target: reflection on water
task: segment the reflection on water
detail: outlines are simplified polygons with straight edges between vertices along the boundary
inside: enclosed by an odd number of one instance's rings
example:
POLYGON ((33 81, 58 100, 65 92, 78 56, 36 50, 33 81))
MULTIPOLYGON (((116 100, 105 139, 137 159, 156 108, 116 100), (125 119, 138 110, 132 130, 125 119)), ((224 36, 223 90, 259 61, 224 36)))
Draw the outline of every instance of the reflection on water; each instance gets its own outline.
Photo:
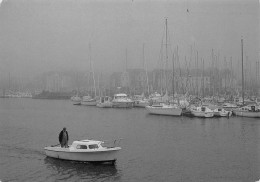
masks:
POLYGON ((47 169, 52 172, 51 177, 57 176, 59 180, 60 179, 64 180, 68 179, 72 180, 83 179, 89 179, 95 181, 104 181, 114 180, 112 181, 120 180, 120 172, 118 172, 116 165, 108 164, 99 164, 80 162, 76 162, 57 159, 52 158, 48 157, 45 157, 44 161, 44 165, 45 163, 47 169))

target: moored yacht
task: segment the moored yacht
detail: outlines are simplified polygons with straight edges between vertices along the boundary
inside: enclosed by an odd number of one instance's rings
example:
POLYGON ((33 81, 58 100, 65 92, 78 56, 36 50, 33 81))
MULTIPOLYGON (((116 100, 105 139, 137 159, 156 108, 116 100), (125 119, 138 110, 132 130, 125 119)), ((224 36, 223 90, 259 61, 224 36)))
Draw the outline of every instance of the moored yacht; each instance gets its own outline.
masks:
POLYGON ((90 96, 83 96, 82 100, 81 101, 81 105, 88 106, 96 106, 97 104, 96 99, 95 99, 90 96))
POLYGON ((205 106, 200 106, 198 107, 192 107, 190 110, 192 115, 195 115, 193 116, 198 117, 209 118, 214 116, 214 114, 213 110, 212 110, 205 106))
POLYGON ((182 110, 178 105, 174 104, 169 104, 161 103, 159 104, 155 104, 151 106, 146 106, 146 108, 149 113, 150 114, 163 115, 180 116, 181 116, 182 112, 182 110))
POLYGON ((127 96, 127 95, 123 93, 118 93, 120 94, 116 94, 115 93, 114 98, 112 101, 113 106, 111 107, 118 108, 131 108, 133 107, 134 101, 127 96))
POLYGON ((260 118, 260 110, 259 106, 255 105, 249 105, 239 108, 233 110, 233 113, 237 116, 247 117, 256 118, 260 118))
POLYGON ((225 109, 221 108, 217 108, 213 110, 214 114, 214 116, 219 117, 228 117, 232 115, 232 112, 230 111, 226 111, 225 109))
POLYGON ((153 103, 161 103, 162 101, 162 95, 156 92, 154 93, 149 96, 149 100, 153 103))
POLYGON ((238 108, 239 107, 235 104, 229 103, 224 103, 222 106, 222 108, 228 111, 231 111, 238 108))
POLYGON ((100 99, 97 103, 97 107, 106 108, 111 108, 113 105, 112 101, 110 100, 112 100, 111 97, 107 96, 102 96, 104 97, 100 97, 100 99))
POLYGON ((141 95, 134 95, 133 98, 134 103, 134 107, 140 107, 144 108, 149 105, 149 100, 145 98, 143 94, 141 95))
POLYGON ((80 105, 81 103, 81 97, 77 96, 79 95, 75 95, 71 97, 71 101, 72 101, 74 105, 80 105))

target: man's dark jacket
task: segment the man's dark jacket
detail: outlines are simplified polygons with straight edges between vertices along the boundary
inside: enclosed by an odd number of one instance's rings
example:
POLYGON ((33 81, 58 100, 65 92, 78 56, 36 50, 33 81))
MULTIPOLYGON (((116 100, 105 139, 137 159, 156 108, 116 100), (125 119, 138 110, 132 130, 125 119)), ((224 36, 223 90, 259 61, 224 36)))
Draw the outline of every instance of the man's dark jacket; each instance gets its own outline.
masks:
MULTIPOLYGON (((63 135, 63 130, 62 130, 59 135, 59 141, 61 144, 63 135)), ((66 132, 68 141, 69 141, 69 136, 67 131, 64 132, 66 132)))

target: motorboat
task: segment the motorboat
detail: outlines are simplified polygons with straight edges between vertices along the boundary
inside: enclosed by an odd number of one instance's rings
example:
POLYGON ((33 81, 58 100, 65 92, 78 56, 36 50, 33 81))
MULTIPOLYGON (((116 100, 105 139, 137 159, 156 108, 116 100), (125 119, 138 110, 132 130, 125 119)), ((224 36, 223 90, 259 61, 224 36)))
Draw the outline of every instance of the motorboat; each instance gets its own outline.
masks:
POLYGON ((232 113, 231 111, 228 111, 222 108, 217 108, 213 110, 214 114, 214 116, 219 117, 229 117, 233 114, 232 113))
POLYGON ((71 101, 76 102, 80 102, 81 101, 81 97, 77 96, 79 95, 75 95, 71 97, 71 101))
POLYGON ((239 107, 235 104, 229 103, 224 103, 222 106, 222 108, 228 111, 231 111, 238 108, 239 107))
POLYGON ((149 100, 153 103, 161 103, 162 102, 162 98, 161 94, 160 94, 156 92, 154 93, 149 96, 149 100))
POLYGON ((131 108, 133 107, 134 101, 127 96, 127 95, 123 93, 118 93, 120 94, 115 94, 114 97, 114 99, 112 100, 113 106, 111 107, 116 108, 131 108))
POLYGON ((106 108, 110 108, 114 105, 113 104, 111 101, 111 97, 107 96, 102 96, 104 97, 100 97, 100 99, 97 103, 97 107, 106 108))
POLYGON ((213 110, 212 110, 205 106, 201 106, 197 107, 191 107, 190 110, 193 116, 194 115, 196 117, 210 118, 214 116, 214 114, 213 110))
POLYGON ((73 143, 67 148, 63 148, 59 145, 53 146, 48 146, 44 148, 46 155, 46 156, 59 159, 75 161, 86 162, 99 162, 101 163, 106 162, 110 162, 114 163, 117 159, 117 154, 121 149, 122 148, 118 146, 119 144, 121 139, 117 140, 115 140, 112 143, 108 144, 104 141, 90 140, 86 139, 88 140, 73 141, 73 143))
POLYGON ((96 99, 95 99, 90 96, 83 96, 81 103, 81 105, 86 106, 96 106, 97 104, 97 103, 96 99))
POLYGON ((134 103, 134 107, 140 107, 144 108, 149 105, 149 100, 144 97, 144 95, 134 95, 133 99, 134 103))
POLYGON ((239 108, 233 110, 233 113, 237 116, 247 117, 256 118, 260 118, 260 108, 256 105, 249 105, 239 108))
POLYGON ((159 104, 155 104, 151 106, 147 106, 145 107, 149 113, 150 114, 163 115, 180 116, 181 116, 182 112, 182 110, 178 105, 174 104, 169 104, 161 103, 159 104))
POLYGON ((74 105, 80 105, 81 103, 81 97, 77 96, 79 95, 75 95, 71 97, 71 101, 72 101, 74 105))
POLYGON ((140 100, 135 100, 134 103, 134 107, 139 107, 144 108, 149 105, 149 100, 145 99, 138 99, 140 100))

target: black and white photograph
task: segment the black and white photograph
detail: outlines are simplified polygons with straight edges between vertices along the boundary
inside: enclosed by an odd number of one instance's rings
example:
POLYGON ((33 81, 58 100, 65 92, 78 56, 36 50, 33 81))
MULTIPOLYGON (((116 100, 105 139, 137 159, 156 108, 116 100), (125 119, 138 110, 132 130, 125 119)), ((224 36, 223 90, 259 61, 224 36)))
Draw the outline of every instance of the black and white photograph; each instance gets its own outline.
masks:
POLYGON ((107 182, 260 182, 260 35, 260 0, 0 0, 0 182, 107 182))

